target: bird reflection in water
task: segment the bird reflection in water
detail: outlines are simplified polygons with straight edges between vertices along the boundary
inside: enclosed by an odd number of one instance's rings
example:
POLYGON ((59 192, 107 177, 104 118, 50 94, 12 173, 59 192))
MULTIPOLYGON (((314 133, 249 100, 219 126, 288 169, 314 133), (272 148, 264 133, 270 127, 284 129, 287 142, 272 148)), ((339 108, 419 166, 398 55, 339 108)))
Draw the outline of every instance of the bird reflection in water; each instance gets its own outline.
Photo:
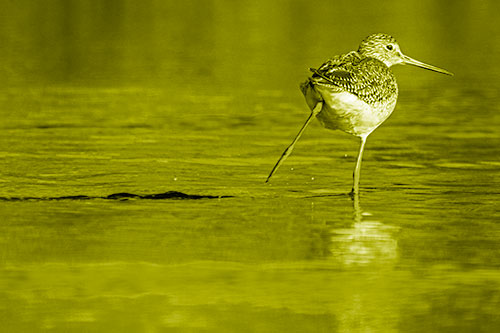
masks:
POLYGON ((398 256, 398 246, 397 241, 393 236, 397 229, 396 227, 387 225, 377 220, 368 212, 363 211, 361 208, 359 194, 355 194, 352 199, 353 205, 353 221, 352 228, 335 229, 331 230, 332 234, 331 241, 331 252, 332 256, 338 258, 343 265, 386 265, 394 263, 398 256))

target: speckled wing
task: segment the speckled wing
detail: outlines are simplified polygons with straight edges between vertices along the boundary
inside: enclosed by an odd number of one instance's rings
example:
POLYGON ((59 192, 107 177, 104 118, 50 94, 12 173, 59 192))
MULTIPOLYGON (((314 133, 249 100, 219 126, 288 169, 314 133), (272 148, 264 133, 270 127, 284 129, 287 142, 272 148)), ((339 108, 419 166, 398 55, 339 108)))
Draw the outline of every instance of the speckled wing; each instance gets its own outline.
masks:
POLYGON ((310 84, 326 87, 333 92, 348 92, 354 94, 361 100, 370 105, 381 103, 390 103, 397 98, 397 86, 395 78, 390 69, 382 62, 374 58, 367 57, 361 58, 357 52, 350 52, 350 53, 332 58, 327 61, 318 69, 310 69, 314 73, 309 80, 310 84))

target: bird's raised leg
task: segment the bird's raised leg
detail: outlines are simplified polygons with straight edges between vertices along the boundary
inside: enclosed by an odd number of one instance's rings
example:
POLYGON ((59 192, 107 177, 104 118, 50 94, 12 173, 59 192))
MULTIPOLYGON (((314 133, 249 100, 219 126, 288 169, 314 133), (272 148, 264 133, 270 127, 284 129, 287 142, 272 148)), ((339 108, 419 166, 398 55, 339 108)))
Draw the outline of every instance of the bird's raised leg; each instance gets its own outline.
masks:
POLYGON ((362 135, 364 136, 360 136, 361 141, 356 163, 353 175, 353 185, 351 193, 351 195, 354 195, 359 194, 359 188, 360 174, 362 158, 365 145, 368 135, 362 135))
POLYGON ((299 139, 303 133, 306 128, 314 117, 320 112, 323 106, 323 102, 322 101, 317 103, 306 121, 296 136, 292 143, 288 146, 279 159, 273 168, 266 180, 266 184, 280 166, 292 152, 296 143, 299 139))

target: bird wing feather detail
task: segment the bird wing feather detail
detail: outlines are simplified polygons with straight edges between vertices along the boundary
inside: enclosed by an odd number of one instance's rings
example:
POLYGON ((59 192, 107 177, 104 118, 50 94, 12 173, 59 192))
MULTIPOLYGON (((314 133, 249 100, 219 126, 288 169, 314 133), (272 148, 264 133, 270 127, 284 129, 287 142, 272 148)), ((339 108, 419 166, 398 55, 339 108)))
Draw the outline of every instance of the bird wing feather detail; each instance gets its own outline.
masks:
POLYGON ((309 81, 314 85, 328 89, 332 92, 343 91, 351 93, 357 96, 363 101, 369 104, 380 102, 385 102, 397 96, 397 87, 395 79, 390 69, 382 62, 374 58, 368 57, 361 57, 357 52, 353 51, 344 55, 336 56, 327 61, 317 69, 310 69, 313 73, 309 81))

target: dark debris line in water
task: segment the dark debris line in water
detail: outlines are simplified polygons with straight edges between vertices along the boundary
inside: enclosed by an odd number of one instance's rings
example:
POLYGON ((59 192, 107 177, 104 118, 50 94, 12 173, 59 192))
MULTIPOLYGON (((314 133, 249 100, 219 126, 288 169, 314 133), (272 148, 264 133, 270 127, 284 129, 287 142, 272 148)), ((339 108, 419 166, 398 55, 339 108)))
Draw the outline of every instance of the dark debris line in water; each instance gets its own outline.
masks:
POLYGON ((123 192, 124 193, 116 193, 106 196, 98 196, 76 195, 72 196, 50 197, 0 197, 0 201, 18 201, 45 200, 49 201, 54 200, 90 200, 94 199, 117 200, 142 199, 153 200, 175 199, 180 200, 187 200, 210 199, 230 198, 231 196, 198 195, 193 195, 175 191, 167 191, 167 192, 155 194, 141 195, 123 192))

